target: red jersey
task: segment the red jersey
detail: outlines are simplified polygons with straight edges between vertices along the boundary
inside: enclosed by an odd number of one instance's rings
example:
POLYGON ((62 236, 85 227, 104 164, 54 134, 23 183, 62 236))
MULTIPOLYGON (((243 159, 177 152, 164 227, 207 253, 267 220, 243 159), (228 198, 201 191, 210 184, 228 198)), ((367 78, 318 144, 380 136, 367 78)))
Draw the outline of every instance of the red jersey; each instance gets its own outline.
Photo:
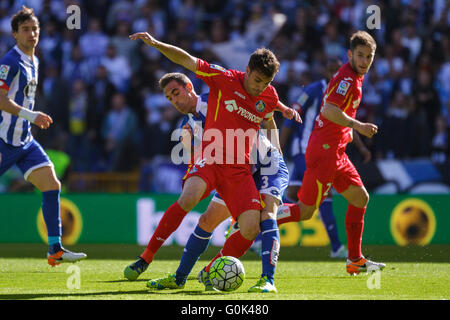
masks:
POLYGON ((202 144, 202 157, 208 161, 213 157, 213 161, 218 164, 248 164, 250 153, 262 121, 271 117, 278 104, 278 96, 274 87, 270 85, 258 96, 253 96, 247 93, 244 88, 244 73, 234 70, 228 70, 220 66, 208 63, 198 58, 196 76, 205 82, 210 88, 208 100, 208 105, 202 144))
MULTIPOLYGON (((329 83, 323 98, 321 108, 321 110, 326 102, 330 103, 338 107, 350 117, 355 118, 357 109, 359 106, 362 96, 362 83, 365 76, 359 76, 352 68, 349 62, 346 62, 332 78, 329 83)), ((328 120, 320 113, 316 118, 316 122, 308 144, 308 148, 312 148, 315 152, 320 150, 326 153, 342 155, 345 151, 346 146, 351 140, 351 128, 342 126, 334 123, 328 120)))

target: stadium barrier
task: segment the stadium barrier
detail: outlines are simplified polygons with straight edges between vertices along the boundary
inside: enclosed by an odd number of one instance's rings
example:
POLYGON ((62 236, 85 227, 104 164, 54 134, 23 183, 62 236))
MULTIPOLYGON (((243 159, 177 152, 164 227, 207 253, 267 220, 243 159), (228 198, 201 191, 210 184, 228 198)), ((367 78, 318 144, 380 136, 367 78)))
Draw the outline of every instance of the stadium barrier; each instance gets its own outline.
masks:
MULTIPOLYGON (((152 194, 78 194, 73 193, 61 195, 61 212, 63 231, 63 243, 67 245, 78 243, 125 243, 146 245, 157 225, 164 211, 178 198, 174 195, 152 194)), ((450 195, 372 195, 365 216, 363 244, 393 244, 402 245, 415 244, 419 245, 434 244, 450 244, 450 235, 447 228, 450 223, 448 211, 450 207, 450 195)), ((41 209, 41 195, 31 193, 29 194, 0 194, 1 207, 0 212, 0 243, 31 242, 45 242, 47 237, 41 209)), ((319 217, 316 213, 310 221, 284 224, 280 228, 282 246, 327 246, 330 241, 319 217)), ((209 198, 199 203, 193 211, 187 215, 177 231, 166 241, 165 245, 176 244, 184 246, 190 234, 196 226, 201 213, 205 211, 209 202, 209 198)), ((338 231, 342 242, 346 239, 344 222, 347 203, 341 196, 334 196, 333 206, 338 226, 338 231)), ((224 235, 229 225, 229 221, 225 221, 215 230, 212 240, 213 245, 221 246, 225 240, 224 235)))

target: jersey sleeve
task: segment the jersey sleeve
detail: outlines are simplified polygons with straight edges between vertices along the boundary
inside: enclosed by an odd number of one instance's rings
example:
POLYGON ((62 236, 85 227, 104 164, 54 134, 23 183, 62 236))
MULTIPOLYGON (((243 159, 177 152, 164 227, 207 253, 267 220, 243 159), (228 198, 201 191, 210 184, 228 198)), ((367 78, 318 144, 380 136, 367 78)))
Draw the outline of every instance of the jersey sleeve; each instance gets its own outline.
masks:
POLYGON ((265 120, 269 120, 273 118, 274 114, 274 112, 277 108, 278 107, 279 97, 277 92, 275 88, 271 85, 268 87, 270 91, 269 96, 270 97, 269 102, 269 111, 264 117, 265 120))
POLYGON ((13 61, 10 59, 5 59, 5 58, 0 60, 0 89, 4 89, 7 91, 9 91, 11 85, 19 69, 19 67, 18 63, 13 61))
POLYGON ((330 82, 328 86, 328 90, 324 101, 335 105, 342 109, 345 105, 353 86, 355 86, 356 81, 353 77, 339 74, 334 78, 330 82))
POLYGON ((196 77, 202 80, 209 86, 218 86, 227 77, 231 76, 231 72, 223 67, 215 64, 211 64, 201 59, 197 59, 197 68, 195 73, 196 77))

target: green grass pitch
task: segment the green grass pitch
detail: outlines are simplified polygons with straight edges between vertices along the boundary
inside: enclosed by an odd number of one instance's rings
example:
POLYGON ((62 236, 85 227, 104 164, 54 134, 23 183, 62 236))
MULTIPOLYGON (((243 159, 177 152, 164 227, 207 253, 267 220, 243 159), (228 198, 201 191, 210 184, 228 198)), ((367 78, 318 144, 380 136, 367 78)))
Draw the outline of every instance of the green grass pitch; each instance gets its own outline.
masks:
POLYGON ((88 254, 88 258, 74 265, 79 268, 70 269, 71 264, 65 264, 52 268, 46 264, 46 246, 42 244, 0 244, 0 299, 91 300, 276 300, 439 300, 450 298, 450 245, 432 245, 423 247, 371 246, 364 246, 364 253, 376 261, 384 262, 388 265, 380 274, 350 276, 345 273, 345 261, 328 258, 329 248, 293 247, 282 247, 276 273, 277 294, 249 294, 246 290, 257 282, 261 271, 261 262, 255 254, 249 251, 242 259, 246 272, 246 277, 243 284, 237 291, 229 293, 203 291, 203 286, 195 279, 198 272, 217 252, 219 248, 211 246, 203 255, 195 267, 184 289, 156 291, 147 289, 146 281, 152 278, 162 277, 177 269, 182 251, 181 247, 163 247, 149 268, 137 281, 131 282, 123 278, 123 270, 144 248, 136 245, 79 245, 68 248, 75 251, 82 250, 88 254))

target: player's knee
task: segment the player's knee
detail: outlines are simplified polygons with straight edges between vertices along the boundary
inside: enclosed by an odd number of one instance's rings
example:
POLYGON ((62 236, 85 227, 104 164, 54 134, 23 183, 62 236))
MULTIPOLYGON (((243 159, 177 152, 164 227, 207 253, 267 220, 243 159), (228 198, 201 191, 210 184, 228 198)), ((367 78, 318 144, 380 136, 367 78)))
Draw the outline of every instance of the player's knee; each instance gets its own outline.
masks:
POLYGON ((181 208, 188 212, 189 211, 190 211, 197 205, 201 198, 201 194, 200 196, 197 192, 184 192, 184 190, 177 201, 181 208))
POLYGON ((55 181, 55 187, 59 190, 61 190, 61 183, 57 178, 55 181))
POLYGON ((205 213, 200 218, 198 224, 200 228, 207 232, 211 232, 215 229, 218 224, 217 220, 214 215, 209 215, 205 213))
POLYGON ((366 207, 368 205, 370 197, 367 191, 366 192, 365 188, 361 194, 361 206, 359 207, 366 207))
POLYGON ((262 210, 261 213, 261 221, 268 220, 266 219, 271 219, 276 220, 277 214, 277 212, 272 212, 268 210, 262 210))
POLYGON ((45 184, 41 185, 39 189, 40 189, 41 192, 52 191, 57 190, 61 190, 61 182, 57 179, 50 179, 52 180, 48 180, 45 184))
POLYGON ((302 205, 300 202, 300 206, 299 204, 301 214, 300 215, 300 219, 301 221, 308 220, 312 218, 317 208, 314 206, 310 206, 302 205))
POLYGON ((253 240, 257 237, 260 232, 260 230, 259 221, 256 223, 255 223, 240 225, 240 230, 241 234, 245 239, 249 240, 253 240))
POLYGON ((185 197, 181 197, 178 199, 178 203, 181 208, 187 212, 191 211, 195 206, 197 204, 196 200, 192 197, 184 196, 185 197))
POLYGON ((369 201, 369 195, 367 191, 363 188, 357 194, 357 195, 353 197, 352 202, 349 201, 353 206, 361 208, 366 207, 369 201))

